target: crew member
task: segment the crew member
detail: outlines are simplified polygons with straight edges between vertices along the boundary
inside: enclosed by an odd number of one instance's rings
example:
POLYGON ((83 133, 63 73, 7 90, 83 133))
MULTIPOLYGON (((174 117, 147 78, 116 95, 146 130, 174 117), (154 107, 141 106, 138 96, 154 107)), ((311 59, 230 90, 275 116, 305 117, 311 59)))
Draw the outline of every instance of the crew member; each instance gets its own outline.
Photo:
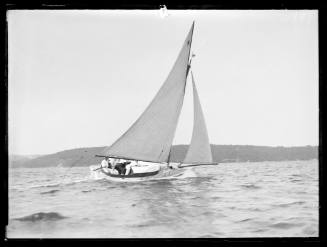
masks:
POLYGON ((110 166, 108 162, 109 160, 108 156, 107 158, 106 156, 105 158, 101 163, 101 169, 102 167, 103 171, 108 172, 110 172, 110 168, 109 170, 110 166))
POLYGON ((101 168, 108 168, 109 166, 108 162, 109 158, 110 157, 105 157, 104 161, 103 159, 101 163, 101 168))
POLYGON ((126 168, 125 175, 129 175, 131 173, 132 169, 133 166, 137 166, 138 165, 138 161, 131 161, 131 163, 126 165, 126 168))
POLYGON ((126 171, 126 165, 130 164, 132 162, 128 161, 126 161, 120 162, 123 160, 121 159, 119 163, 115 165, 115 169, 120 173, 118 174, 125 175, 126 171))

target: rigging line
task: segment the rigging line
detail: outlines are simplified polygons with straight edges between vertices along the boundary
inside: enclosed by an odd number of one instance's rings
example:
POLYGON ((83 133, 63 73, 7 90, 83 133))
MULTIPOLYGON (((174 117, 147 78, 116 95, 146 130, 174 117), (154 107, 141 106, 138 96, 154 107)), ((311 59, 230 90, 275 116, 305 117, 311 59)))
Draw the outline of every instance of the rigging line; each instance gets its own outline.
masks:
POLYGON ((207 164, 198 164, 184 165, 180 166, 180 168, 194 167, 197 166, 218 166, 218 163, 209 163, 207 164))

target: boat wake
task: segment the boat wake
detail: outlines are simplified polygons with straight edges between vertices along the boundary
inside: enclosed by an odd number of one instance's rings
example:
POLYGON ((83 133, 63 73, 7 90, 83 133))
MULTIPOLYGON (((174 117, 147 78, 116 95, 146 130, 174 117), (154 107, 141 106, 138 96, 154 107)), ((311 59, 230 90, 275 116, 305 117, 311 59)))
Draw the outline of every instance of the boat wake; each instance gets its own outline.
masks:
POLYGON ((54 183, 48 183, 38 184, 28 187, 27 189, 44 188, 54 188, 62 186, 71 185, 84 182, 87 182, 93 179, 89 176, 87 176, 87 177, 79 179, 74 179, 74 180, 69 178, 68 180, 64 181, 62 181, 54 183))

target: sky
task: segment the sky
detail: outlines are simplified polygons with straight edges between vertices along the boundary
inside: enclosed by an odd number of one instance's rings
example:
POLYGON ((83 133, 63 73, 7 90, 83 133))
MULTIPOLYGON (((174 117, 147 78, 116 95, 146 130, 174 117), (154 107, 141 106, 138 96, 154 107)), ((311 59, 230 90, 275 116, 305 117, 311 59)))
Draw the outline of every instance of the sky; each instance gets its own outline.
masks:
MULTIPOLYGON (((146 108, 166 78, 175 61, 193 21, 195 21, 192 45, 192 52, 196 55, 192 62, 192 68, 207 126, 210 144, 243 145, 290 146, 318 145, 318 112, 318 11, 311 10, 169 10, 165 16, 158 10, 12 10, 7 12, 8 30, 8 118, 9 154, 46 154, 79 147, 109 146, 127 130, 146 108)), ((173 144, 188 144, 191 138, 193 125, 192 81, 188 78, 184 102, 173 144)))

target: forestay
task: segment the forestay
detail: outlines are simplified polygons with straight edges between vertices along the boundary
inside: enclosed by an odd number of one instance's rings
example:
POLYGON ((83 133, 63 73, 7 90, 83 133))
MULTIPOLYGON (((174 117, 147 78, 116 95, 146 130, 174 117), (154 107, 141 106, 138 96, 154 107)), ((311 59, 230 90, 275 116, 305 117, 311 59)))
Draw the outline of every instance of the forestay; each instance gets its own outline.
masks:
POLYGON ((193 130, 191 142, 183 163, 187 164, 198 163, 211 163, 213 162, 211 150, 206 126, 203 113, 194 80, 193 73, 191 72, 192 77, 193 93, 194 113, 194 117, 193 130))
POLYGON ((118 157, 129 159, 157 162, 167 162, 170 150, 174 136, 184 97, 188 63, 194 25, 193 23, 177 59, 166 80, 152 101, 146 109, 133 125, 115 142, 109 147, 104 150, 103 155, 107 156, 118 157))

